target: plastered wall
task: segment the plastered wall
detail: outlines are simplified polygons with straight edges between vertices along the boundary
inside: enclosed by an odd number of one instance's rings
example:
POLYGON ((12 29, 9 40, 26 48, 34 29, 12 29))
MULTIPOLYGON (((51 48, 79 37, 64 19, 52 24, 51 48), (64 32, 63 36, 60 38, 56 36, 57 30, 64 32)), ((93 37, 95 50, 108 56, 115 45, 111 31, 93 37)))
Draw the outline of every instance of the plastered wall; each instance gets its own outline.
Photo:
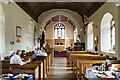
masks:
MULTIPOLYGON (((98 36, 99 41, 98 42, 99 53, 102 53, 106 55, 107 54, 111 55, 109 56, 114 56, 118 57, 118 53, 119 55, 118 50, 118 7, 114 5, 116 4, 114 3, 106 2, 108 3, 106 3, 93 14, 89 19, 92 20, 95 26, 94 25, 94 36, 98 36), (107 13, 110 13, 113 17, 115 21, 116 34, 115 38, 116 36, 116 40, 114 41, 116 41, 116 45, 115 54, 111 53, 110 54, 105 52, 101 52, 101 41, 100 43, 101 37, 101 30, 100 32, 101 28, 100 29, 101 25, 101 23, 102 17, 105 16, 103 15, 107 13), (97 27, 96 29, 95 27, 96 25, 97 27)), ((85 38, 87 38, 86 36, 85 38)))
POLYGON ((5 52, 5 17, 2 3, 0 1, 0 60, 2 58, 2 54, 6 53, 5 52))
POLYGON ((21 9, 16 3, 6 4, 2 3, 3 11, 4 9, 5 21, 5 33, 2 34, 5 35, 4 42, 5 40, 5 46, 4 44, 5 48, 5 53, 1 53, 3 54, 2 58, 7 55, 9 55, 9 52, 12 50, 23 49, 27 51, 30 50, 34 50, 34 39, 33 41, 34 37, 34 32, 33 34, 34 30, 34 25, 35 27, 36 23, 34 20, 31 24, 30 21, 32 18, 21 9), (19 43, 16 42, 16 26, 20 26, 21 28, 21 42, 19 43), (11 41, 15 42, 14 43, 11 47, 10 42, 11 41))

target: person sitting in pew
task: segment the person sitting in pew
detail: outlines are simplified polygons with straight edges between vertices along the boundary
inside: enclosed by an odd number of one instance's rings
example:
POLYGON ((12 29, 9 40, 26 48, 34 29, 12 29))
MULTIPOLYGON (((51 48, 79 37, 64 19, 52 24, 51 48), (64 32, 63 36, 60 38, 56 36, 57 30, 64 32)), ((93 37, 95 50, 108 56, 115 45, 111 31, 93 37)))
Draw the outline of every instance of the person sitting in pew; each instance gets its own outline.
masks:
POLYGON ((16 52, 11 58, 10 60, 10 64, 17 64, 22 65, 26 64, 30 62, 30 59, 24 62, 22 60, 20 56, 20 52, 16 52))
POLYGON ((73 51, 74 49, 74 48, 72 44, 68 47, 68 51, 73 51))
POLYGON ((44 43, 43 46, 40 48, 42 51, 43 52, 47 51, 47 49, 44 43))
POLYGON ((34 54, 31 55, 35 57, 38 56, 38 51, 36 50, 35 49, 34 54))
POLYGON ((8 60, 8 56, 6 56, 5 55, 4 60, 8 60))
POLYGON ((15 53, 14 51, 10 51, 10 55, 8 57, 9 62, 11 58, 15 53))
POLYGON ((43 56, 47 56, 47 53, 40 50, 38 52, 39 55, 43 56))
POLYGON ((21 53, 20 57, 23 58, 25 56, 26 56, 25 50, 22 50, 21 53))
POLYGON ((36 57, 39 56, 47 56, 47 53, 40 50, 39 51, 35 50, 35 52, 32 56, 36 57))

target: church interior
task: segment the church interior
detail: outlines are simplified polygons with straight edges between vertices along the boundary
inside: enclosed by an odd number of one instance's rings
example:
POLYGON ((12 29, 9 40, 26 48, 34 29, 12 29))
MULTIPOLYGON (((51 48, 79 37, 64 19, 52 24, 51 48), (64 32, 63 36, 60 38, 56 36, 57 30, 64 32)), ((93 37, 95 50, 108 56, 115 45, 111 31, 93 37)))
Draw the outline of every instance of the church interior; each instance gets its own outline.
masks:
POLYGON ((82 1, 74 0, 44 0, 46 1, 39 0, 33 1, 35 0, 0 0, 0 80, 60 80, 101 80, 120 80, 120 52, 119 54, 120 48, 120 14, 120 1, 104 0, 96 1, 98 0, 91 0, 87 1, 81 0, 82 1))

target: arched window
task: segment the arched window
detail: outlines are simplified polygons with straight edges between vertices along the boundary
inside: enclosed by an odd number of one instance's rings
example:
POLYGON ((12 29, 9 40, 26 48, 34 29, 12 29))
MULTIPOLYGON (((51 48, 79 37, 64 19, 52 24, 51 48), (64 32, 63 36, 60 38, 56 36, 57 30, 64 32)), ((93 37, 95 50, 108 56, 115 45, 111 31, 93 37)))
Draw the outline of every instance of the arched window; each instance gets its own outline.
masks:
POLYGON ((113 17, 110 13, 106 13, 103 17, 101 21, 101 51, 106 52, 114 52, 115 46, 115 20, 114 22, 113 17))
POLYGON ((65 26, 61 23, 57 23, 54 28, 55 38, 56 39, 60 39, 58 38, 62 39, 65 39, 65 26))
POLYGON ((93 36, 93 27, 92 22, 88 24, 87 33, 87 49, 89 50, 93 50, 94 37, 93 36))

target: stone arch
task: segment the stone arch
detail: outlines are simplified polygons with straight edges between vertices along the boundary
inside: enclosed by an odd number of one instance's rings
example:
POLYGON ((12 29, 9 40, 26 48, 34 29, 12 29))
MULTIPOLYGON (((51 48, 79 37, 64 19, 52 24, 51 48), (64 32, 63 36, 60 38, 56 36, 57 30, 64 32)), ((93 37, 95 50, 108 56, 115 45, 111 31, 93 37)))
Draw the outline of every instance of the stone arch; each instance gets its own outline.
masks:
MULTIPOLYGON (((79 22, 71 15, 63 11, 57 11, 49 15, 45 18, 41 24, 42 25, 38 25, 42 28, 44 28, 47 21, 53 17, 58 15, 62 15, 70 18, 74 23, 76 28, 80 27, 79 22)), ((49 12, 49 11, 48 10, 48 12, 49 12)))
POLYGON ((4 55, 5 53, 5 16, 3 6, 3 5, 0 1, 0 59, 3 59, 4 57, 3 53, 4 55))

